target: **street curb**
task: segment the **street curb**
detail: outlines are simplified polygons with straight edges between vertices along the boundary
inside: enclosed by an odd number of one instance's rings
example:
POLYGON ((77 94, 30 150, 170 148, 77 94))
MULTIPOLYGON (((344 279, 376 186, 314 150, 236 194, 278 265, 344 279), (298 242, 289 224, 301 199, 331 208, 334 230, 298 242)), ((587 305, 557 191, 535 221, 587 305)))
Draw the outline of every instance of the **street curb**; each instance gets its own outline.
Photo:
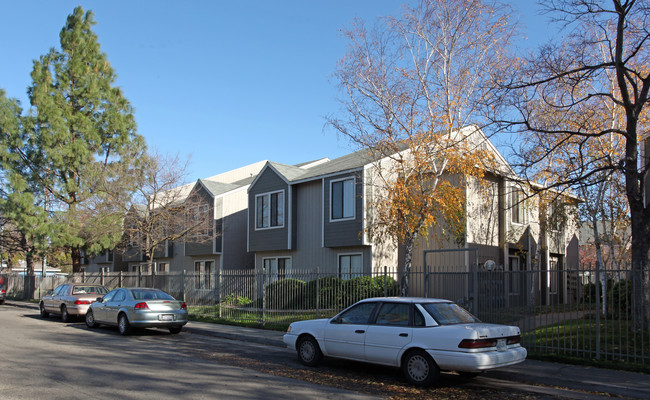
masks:
POLYGON ((228 332, 216 331, 212 329, 193 326, 192 321, 190 321, 183 329, 188 332, 206 336, 221 338, 231 340, 235 340, 279 347, 287 347, 281 340, 254 336, 244 335, 228 332))

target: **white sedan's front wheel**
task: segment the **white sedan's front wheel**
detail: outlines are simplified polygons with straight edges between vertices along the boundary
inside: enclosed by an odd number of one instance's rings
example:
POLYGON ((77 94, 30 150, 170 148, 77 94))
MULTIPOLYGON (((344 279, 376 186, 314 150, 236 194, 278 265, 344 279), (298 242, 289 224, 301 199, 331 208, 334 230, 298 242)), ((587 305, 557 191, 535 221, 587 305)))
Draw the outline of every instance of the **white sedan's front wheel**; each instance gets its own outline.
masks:
POLYGON ((296 347, 298 356, 302 364, 309 366, 315 366, 319 364, 322 359, 322 353, 319 346, 317 341, 311 336, 306 336, 299 339, 296 347))
POLYGON ((439 378, 440 371, 437 365, 431 356, 423 350, 413 350, 405 355, 402 365, 402 368, 405 376, 410 383, 417 386, 428 386, 434 383, 439 378))

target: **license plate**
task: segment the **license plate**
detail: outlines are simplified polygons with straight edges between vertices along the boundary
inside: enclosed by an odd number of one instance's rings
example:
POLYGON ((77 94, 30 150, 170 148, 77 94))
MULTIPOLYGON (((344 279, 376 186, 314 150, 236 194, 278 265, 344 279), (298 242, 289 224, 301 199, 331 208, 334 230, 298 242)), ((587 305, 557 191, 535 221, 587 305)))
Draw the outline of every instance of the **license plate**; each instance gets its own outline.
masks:
POLYGON ((172 314, 161 314, 163 315, 159 315, 158 319, 161 321, 173 321, 174 319, 174 315, 172 314))
POLYGON ((506 339, 498 339, 497 342, 497 346, 496 346, 498 351, 505 351, 507 350, 506 339))

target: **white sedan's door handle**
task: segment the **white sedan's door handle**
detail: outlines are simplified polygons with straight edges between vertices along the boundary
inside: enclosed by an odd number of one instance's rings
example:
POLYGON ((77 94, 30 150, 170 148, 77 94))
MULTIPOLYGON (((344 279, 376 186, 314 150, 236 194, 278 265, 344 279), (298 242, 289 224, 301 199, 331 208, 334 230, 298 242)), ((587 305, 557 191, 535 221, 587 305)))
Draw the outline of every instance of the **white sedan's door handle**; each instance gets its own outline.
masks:
POLYGON ((355 333, 360 334, 366 333, 365 332, 365 330, 356 330, 355 333))
POLYGON ((408 333, 400 333, 399 336, 402 337, 408 337, 408 333))

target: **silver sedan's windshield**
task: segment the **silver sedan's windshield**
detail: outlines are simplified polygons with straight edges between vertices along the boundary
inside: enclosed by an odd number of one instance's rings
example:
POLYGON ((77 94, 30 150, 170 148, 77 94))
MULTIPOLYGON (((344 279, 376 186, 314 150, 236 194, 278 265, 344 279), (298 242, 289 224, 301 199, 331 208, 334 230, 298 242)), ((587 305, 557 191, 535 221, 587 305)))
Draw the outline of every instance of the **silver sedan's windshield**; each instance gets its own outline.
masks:
POLYGON ((477 318, 461 307, 453 303, 421 303, 422 307, 435 319, 438 324, 444 325, 480 322, 477 318))

